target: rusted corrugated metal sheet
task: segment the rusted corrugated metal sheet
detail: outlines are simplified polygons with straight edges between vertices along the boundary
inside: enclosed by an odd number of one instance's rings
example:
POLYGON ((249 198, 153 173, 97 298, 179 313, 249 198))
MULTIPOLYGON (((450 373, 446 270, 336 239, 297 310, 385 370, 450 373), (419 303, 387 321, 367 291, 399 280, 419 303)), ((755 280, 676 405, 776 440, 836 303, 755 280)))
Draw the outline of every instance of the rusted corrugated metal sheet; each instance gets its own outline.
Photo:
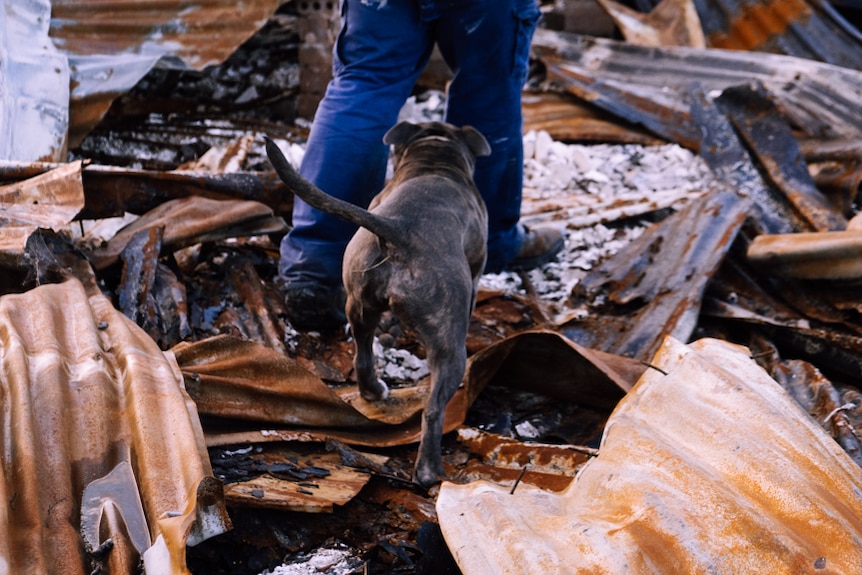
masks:
POLYGON ((654 225, 608 260, 598 266, 574 288, 571 300, 573 307, 589 307, 580 319, 573 320, 564 326, 566 336, 584 346, 644 361, 650 358, 667 335, 686 340, 694 330, 704 291, 708 282, 718 269, 747 217, 751 202, 732 191, 715 190, 694 201, 663 221, 654 225))
POLYGON ((263 26, 279 4, 279 0, 165 0, 157 2, 141 2, 137 0, 52 0, 50 35, 56 47, 69 57, 72 86, 69 119, 69 142, 72 147, 99 121, 115 98, 131 88, 162 58, 199 70, 221 62, 254 33, 263 26))
POLYGON ((183 387, 181 374, 173 356, 162 352, 146 334, 114 308, 93 283, 89 288, 72 278, 61 284, 42 285, 23 294, 0 297, 0 385, 2 389, 2 511, 0 515, 0 572, 15 574, 85 575, 95 572, 136 574, 142 557, 148 573, 187 573, 184 548, 229 529, 220 481, 213 477, 197 412, 183 387))
POLYGON ((862 72, 789 56, 713 49, 643 47, 616 41, 538 30, 533 45, 534 52, 546 65, 548 78, 553 84, 626 120, 643 126, 662 137, 698 151, 701 139, 700 125, 691 119, 688 93, 692 84, 697 84, 707 95, 733 86, 760 82, 767 90, 787 122, 803 135, 827 140, 862 137, 862 116, 857 105, 862 94, 862 72))
POLYGON ((747 255, 750 262, 764 274, 773 274, 777 276, 811 279, 862 279, 862 233, 855 231, 838 231, 825 233, 803 233, 779 235, 758 235, 748 249, 747 255))
POLYGON ((108 55, 131 54, 150 55, 157 59, 163 56, 175 57, 193 69, 200 70, 209 65, 218 64, 263 25, 279 4, 279 0, 160 0, 156 2, 143 2, 135 0, 51 0, 51 37, 57 47, 65 53, 77 55, 108 55))
POLYGON ((437 502, 438 517, 446 540, 464 575, 574 573, 726 573, 743 574, 856 573, 862 571, 862 497, 862 470, 750 356, 749 350, 723 341, 707 339, 686 346, 669 338, 650 361, 657 369, 649 369, 612 414, 605 429, 598 457, 588 462, 569 489, 556 495, 524 484, 511 494, 509 487, 480 482, 464 485, 443 483, 437 502))
POLYGON ((794 56, 862 70, 862 34, 848 22, 826 0, 694 0, 706 35, 707 45, 714 48, 766 52, 794 56))
POLYGON ((550 92, 525 92, 522 96, 522 109, 524 117, 524 132, 535 131, 545 131, 556 141, 590 141, 608 143, 632 143, 646 145, 655 145, 665 142, 661 139, 656 137, 638 126, 628 125, 600 109, 567 95, 550 92))
MULTIPOLYGON (((393 389, 389 400, 372 403, 361 399, 355 384, 334 389, 284 354, 251 342, 221 336, 194 343, 181 343, 173 349, 186 380, 186 387, 201 413, 225 419, 244 420, 250 425, 265 426, 266 431, 240 435, 229 433, 219 439, 216 431, 208 435, 209 445, 223 445, 235 442, 282 440, 281 430, 307 432, 309 439, 320 439, 322 433, 350 444, 382 447, 411 443, 419 439, 421 420, 418 416, 428 393, 427 377, 415 386, 393 389)), ((489 383, 520 389, 586 405, 613 407, 645 368, 636 361, 584 348, 553 332, 523 332, 489 347, 471 357, 465 382, 447 406, 444 426, 449 432, 463 423, 470 405, 489 383)))
POLYGON ((862 327, 854 307, 839 306, 837 299, 840 295, 853 293, 846 284, 831 282, 804 282, 787 279, 779 281, 771 275, 768 268, 752 269, 743 262, 730 258, 725 263, 710 286, 703 310, 705 317, 722 319, 729 325, 736 322, 744 340, 759 335, 768 338, 785 357, 803 358, 823 370, 854 381, 862 377, 862 327))

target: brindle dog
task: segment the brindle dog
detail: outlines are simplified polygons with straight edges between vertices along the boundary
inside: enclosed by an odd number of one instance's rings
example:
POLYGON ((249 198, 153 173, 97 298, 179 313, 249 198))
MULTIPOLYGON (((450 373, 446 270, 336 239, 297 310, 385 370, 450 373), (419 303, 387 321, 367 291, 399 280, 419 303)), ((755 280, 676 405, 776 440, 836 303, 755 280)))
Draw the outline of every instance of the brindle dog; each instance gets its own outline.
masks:
POLYGON ((437 483, 444 474, 441 456, 443 417, 446 405, 461 383, 466 365, 466 336, 476 297, 478 280, 486 262, 487 210, 472 178, 475 158, 491 153, 488 142, 476 129, 468 126, 461 128, 438 122, 419 124, 401 122, 386 133, 383 142, 393 146, 395 174, 366 210, 328 195, 300 176, 288 163, 276 145, 267 138, 266 151, 279 176, 295 194, 317 209, 331 213, 360 226, 345 250, 342 279, 347 293, 346 312, 355 340, 355 372, 362 397, 371 402, 388 398, 389 388, 374 375, 373 335, 383 312, 390 309, 406 326, 412 327, 425 347, 431 378, 431 390, 424 409, 421 440, 413 476, 415 482, 426 487, 437 483))

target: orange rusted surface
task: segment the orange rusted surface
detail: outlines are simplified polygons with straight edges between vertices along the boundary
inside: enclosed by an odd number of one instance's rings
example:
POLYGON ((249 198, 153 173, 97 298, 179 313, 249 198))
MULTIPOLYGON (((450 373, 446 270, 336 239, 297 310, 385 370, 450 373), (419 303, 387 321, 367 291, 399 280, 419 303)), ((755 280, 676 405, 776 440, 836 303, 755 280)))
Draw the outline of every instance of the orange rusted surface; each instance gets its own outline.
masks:
POLYGON ((811 17, 813 8, 804 0, 772 0, 765 2, 748 4, 741 7, 733 20, 728 23, 728 30, 711 34, 708 39, 708 43, 711 47, 738 50, 755 50, 773 37, 783 35, 793 26, 811 17))
POLYGON ((192 545, 229 528, 221 484, 212 474, 196 409, 183 387, 181 374, 173 356, 163 353, 139 327, 125 317, 96 288, 88 292, 78 280, 67 281, 0 298, 0 396, 2 400, 2 446, 0 530, 0 572, 20 574, 83 575, 97 571, 134 574, 142 557, 148 572, 188 573, 185 563, 186 544, 192 545), (111 538, 114 546, 103 547, 100 560, 89 555, 111 538))
POLYGON ((687 346, 668 337, 650 362, 658 368, 648 370, 610 417, 597 458, 589 461, 569 488, 558 495, 523 484, 511 495, 508 488, 481 482, 465 485, 443 484, 436 504, 442 532, 464 575, 574 573, 612 574, 692 573, 777 574, 820 573, 841 574, 862 572, 862 496, 862 470, 752 358, 746 348, 707 338, 687 346))
POLYGON ((107 3, 101 0, 52 0, 51 36, 55 44, 64 51, 74 54, 119 54, 124 52, 157 54, 161 52, 176 56, 195 69, 218 63, 262 26, 278 5, 278 0, 173 0, 154 2, 141 2, 137 0, 117 0, 107 3))

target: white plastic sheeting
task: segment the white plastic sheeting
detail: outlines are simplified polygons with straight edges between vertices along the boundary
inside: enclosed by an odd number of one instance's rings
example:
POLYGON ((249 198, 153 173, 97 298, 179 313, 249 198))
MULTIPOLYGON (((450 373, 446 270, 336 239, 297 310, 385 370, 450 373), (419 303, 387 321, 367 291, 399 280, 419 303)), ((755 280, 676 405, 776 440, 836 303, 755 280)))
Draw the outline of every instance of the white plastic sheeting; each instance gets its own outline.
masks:
POLYGON ((70 88, 70 72, 66 57, 55 49, 48 35, 51 9, 50 0, 0 0, 0 159, 27 161, 64 161, 66 152, 66 133, 70 88))

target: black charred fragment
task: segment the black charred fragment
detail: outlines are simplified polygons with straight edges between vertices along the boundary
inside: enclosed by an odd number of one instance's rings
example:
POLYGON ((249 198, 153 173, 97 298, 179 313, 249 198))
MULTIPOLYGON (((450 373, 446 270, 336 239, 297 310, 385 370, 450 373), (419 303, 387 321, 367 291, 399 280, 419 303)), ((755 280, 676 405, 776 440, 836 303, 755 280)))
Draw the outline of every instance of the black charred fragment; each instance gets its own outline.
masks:
POLYGON ((828 231, 845 230, 847 223, 846 218, 835 210, 828 200, 816 187, 790 127, 783 118, 763 86, 758 84, 733 87, 725 90, 717 100, 720 108, 724 109, 773 184, 806 224, 806 228, 795 231, 828 231))
POLYGON ((266 293, 264 283, 252 263, 236 257, 230 257, 227 263, 227 276, 231 287, 242 299, 244 312, 240 315, 241 327, 245 330, 244 337, 286 354, 283 338, 284 329, 278 325, 276 319, 278 311, 270 304, 277 299, 266 293))
POLYGON ((753 160, 743 145, 728 118, 720 112, 713 102, 704 92, 700 85, 691 85, 689 89, 692 105, 692 116, 701 128, 701 139, 698 144, 700 154, 714 173, 732 188, 751 198, 750 216, 754 224, 761 233, 790 233, 801 228, 803 224, 799 217, 765 182, 753 160))
POLYGON ((189 308, 185 285, 168 265, 159 262, 152 292, 152 296, 158 327, 156 340, 162 349, 167 349, 178 343, 187 339, 192 335, 192 330, 189 320, 189 308))
MULTIPOLYGON (((79 219, 96 219, 121 216, 125 213, 144 214, 168 201, 186 197, 197 196, 220 200, 234 199, 260 202, 272 208, 276 215, 290 219, 294 195, 285 193, 280 179, 272 172, 211 173, 207 172, 165 171, 144 170, 125 168, 121 171, 109 166, 87 165, 82 173, 86 205, 79 215, 79 219)), ((36 176, 59 166, 51 163, 20 163, 0 161, 0 185, 36 176)))
POLYGON ((165 349, 180 340, 182 334, 189 336, 187 307, 184 288, 169 268, 159 263, 164 227, 149 227, 135 234, 120 254, 123 263, 121 280, 118 289, 118 308, 128 317, 134 321, 165 349), (174 294, 182 294, 179 301, 174 294))
POLYGON ((152 227, 140 231, 133 236, 121 253, 120 257, 123 263, 122 279, 118 291, 118 301, 120 309, 125 315, 140 325, 145 322, 155 326, 154 318, 151 311, 147 309, 147 303, 154 284, 164 228, 152 227))

